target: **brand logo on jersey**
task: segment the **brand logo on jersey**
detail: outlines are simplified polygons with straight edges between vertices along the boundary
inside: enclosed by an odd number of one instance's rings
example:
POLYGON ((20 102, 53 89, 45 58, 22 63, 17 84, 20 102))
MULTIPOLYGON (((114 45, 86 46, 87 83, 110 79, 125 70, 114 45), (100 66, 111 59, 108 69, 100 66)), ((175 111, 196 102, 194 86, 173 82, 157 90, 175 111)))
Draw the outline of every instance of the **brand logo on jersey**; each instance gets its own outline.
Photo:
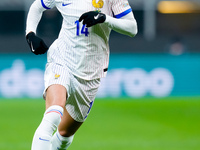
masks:
POLYGON ((55 79, 58 79, 60 76, 61 75, 55 74, 55 79))
POLYGON ((96 0, 92 0, 92 4, 96 9, 97 10, 99 11, 101 7, 102 9, 104 5, 104 1, 103 0, 99 0, 97 3, 96 0))
POLYGON ((70 3, 65 3, 67 4, 63 3, 62 2, 62 6, 66 6, 72 4, 70 3))

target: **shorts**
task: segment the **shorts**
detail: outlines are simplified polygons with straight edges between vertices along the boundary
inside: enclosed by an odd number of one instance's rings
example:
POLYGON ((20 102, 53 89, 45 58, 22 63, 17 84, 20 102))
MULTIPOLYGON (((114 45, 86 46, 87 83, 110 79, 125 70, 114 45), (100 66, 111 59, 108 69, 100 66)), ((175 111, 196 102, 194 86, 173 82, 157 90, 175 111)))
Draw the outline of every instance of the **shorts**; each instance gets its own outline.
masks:
POLYGON ((47 63, 44 78, 45 84, 45 88, 43 96, 45 100, 46 90, 50 85, 57 84, 64 86, 66 88, 68 96, 66 103, 66 108, 71 117, 75 120, 79 122, 84 122, 87 117, 94 102, 100 83, 100 79, 88 80, 84 80, 75 76, 65 67, 59 64, 51 63, 47 63))

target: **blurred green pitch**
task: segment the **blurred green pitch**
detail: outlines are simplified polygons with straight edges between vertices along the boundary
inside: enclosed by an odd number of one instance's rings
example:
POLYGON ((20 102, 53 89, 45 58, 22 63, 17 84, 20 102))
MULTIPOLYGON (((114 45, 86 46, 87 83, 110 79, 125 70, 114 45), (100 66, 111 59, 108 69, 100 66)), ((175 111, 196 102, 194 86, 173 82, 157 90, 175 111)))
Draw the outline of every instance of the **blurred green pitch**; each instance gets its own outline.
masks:
MULTIPOLYGON (((89 117, 77 133, 72 144, 68 150, 200 150, 200 97, 178 97, 176 98, 169 98, 157 99, 153 98, 135 99, 133 100, 129 98, 103 99, 96 99, 89 117)), ((30 150, 32 138, 35 130, 41 121, 44 110, 44 101, 40 99, 32 100, 34 99, 14 99, 12 100, 0 99, 0 150, 30 150)))

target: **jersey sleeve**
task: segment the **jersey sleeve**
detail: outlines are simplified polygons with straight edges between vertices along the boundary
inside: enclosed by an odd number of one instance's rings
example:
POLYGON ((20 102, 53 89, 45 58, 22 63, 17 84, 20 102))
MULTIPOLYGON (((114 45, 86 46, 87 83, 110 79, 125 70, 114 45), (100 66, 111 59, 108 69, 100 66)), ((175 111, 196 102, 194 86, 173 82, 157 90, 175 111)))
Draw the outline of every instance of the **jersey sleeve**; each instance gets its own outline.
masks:
POLYGON ((120 18, 130 13, 131 11, 132 13, 132 10, 129 4, 128 0, 112 0, 112 5, 111 7, 113 8, 111 8, 115 18, 120 18))
POLYGON ((44 11, 47 9, 50 9, 54 7, 55 5, 55 0, 35 0, 31 6, 28 13, 26 25, 26 36, 29 32, 33 32, 36 33, 37 25, 38 27, 39 22, 41 19, 43 12, 44 11))
POLYGON ((41 6, 42 4, 43 8, 48 9, 50 9, 54 7, 55 5, 55 0, 38 0, 41 1, 41 6))

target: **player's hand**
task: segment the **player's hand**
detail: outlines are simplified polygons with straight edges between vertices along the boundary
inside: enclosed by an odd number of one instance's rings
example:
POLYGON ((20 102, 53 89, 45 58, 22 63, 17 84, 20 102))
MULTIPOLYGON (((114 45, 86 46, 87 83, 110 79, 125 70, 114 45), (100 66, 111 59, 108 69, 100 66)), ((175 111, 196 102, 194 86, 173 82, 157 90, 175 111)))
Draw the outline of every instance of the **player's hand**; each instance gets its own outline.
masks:
POLYGON ((81 15, 80 19, 79 17, 79 21, 80 23, 83 19, 83 24, 87 26, 85 27, 90 27, 99 23, 101 23, 105 22, 106 18, 106 15, 97 11, 91 11, 87 12, 81 15))
POLYGON ((29 45, 32 52, 37 55, 40 54, 44 54, 48 49, 47 45, 46 45, 42 39, 36 36, 34 32, 31 32, 27 34, 26 37, 27 42, 29 45))

